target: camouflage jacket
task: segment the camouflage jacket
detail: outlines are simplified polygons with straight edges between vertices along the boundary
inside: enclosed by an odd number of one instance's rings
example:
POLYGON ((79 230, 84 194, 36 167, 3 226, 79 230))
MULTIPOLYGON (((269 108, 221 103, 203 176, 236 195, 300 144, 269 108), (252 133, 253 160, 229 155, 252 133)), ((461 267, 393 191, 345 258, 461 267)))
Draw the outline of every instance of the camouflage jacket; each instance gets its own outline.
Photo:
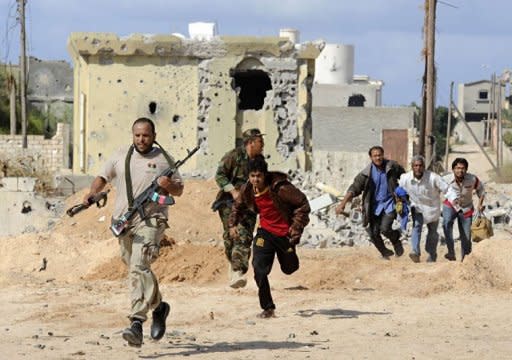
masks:
MULTIPOLYGON (((269 172, 267 180, 270 185, 270 196, 275 207, 283 217, 287 221, 291 228, 297 232, 299 239, 305 227, 309 222, 309 218, 310 208, 308 200, 304 193, 288 181, 286 174, 279 172, 269 172)), ((247 211, 258 212, 255 201, 254 191, 252 186, 248 180, 241 188, 241 195, 235 202, 230 215, 228 223, 230 227, 236 226, 247 211)))
POLYGON ((240 147, 232 150, 225 154, 220 161, 216 173, 215 178, 216 182, 220 189, 212 207, 215 211, 221 202, 226 202, 226 204, 233 201, 230 191, 235 188, 238 189, 248 180, 248 175, 247 168, 249 157, 244 147, 240 147))

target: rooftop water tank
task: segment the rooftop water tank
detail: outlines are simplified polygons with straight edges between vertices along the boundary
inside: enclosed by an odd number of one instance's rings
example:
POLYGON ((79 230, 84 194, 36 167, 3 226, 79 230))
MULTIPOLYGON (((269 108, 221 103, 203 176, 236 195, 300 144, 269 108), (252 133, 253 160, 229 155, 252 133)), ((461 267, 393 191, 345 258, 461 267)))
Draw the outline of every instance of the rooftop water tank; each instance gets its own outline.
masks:
POLYGON ((192 23, 189 23, 188 28, 190 38, 196 40, 211 40, 217 35, 217 30, 216 23, 208 22, 196 22, 192 23))
POLYGON ((351 83, 354 75, 354 45, 326 44, 324 48, 316 60, 315 67, 315 83, 322 84, 327 84, 342 85, 351 83))
POLYGON ((291 42, 295 44, 299 43, 300 39, 300 34, 299 30, 294 29, 290 28, 283 28, 285 29, 280 29, 279 36, 280 37, 288 38, 291 42))

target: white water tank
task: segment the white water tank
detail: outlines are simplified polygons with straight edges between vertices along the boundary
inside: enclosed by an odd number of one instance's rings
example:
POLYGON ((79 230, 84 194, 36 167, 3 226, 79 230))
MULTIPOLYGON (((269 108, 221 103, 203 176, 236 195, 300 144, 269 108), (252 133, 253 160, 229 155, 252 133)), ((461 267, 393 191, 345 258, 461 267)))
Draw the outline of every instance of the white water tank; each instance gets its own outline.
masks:
POLYGON ((322 84, 329 84, 342 85, 351 83, 354 75, 354 45, 326 44, 324 48, 316 60, 315 67, 315 83, 322 84))
POLYGON ((299 40, 300 34, 299 30, 294 29, 290 28, 283 28, 285 29, 280 29, 279 36, 280 37, 288 38, 291 42, 295 44, 299 43, 300 39, 299 40))
POLYGON ((188 24, 188 29, 190 38, 196 40, 204 40, 208 41, 213 39, 217 34, 218 36, 217 30, 216 23, 210 22, 196 22, 188 24))

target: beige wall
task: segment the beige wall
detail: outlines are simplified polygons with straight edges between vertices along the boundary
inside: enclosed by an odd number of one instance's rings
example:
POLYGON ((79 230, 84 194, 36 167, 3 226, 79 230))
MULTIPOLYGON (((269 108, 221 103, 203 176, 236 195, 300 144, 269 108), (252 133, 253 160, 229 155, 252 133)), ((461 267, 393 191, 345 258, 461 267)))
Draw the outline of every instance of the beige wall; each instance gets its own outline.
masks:
POLYGON ((306 164, 304 150, 310 135, 304 133, 304 124, 308 121, 311 97, 306 79, 311 78, 315 59, 323 45, 306 44, 295 48, 288 40, 281 38, 224 37, 209 41, 182 40, 173 36, 161 36, 145 37, 137 34, 123 40, 112 34, 76 33, 70 36, 68 48, 74 62, 74 161, 73 171, 96 175, 114 150, 131 142, 131 125, 136 118, 144 116, 153 119, 157 128, 157 141, 176 158, 181 158, 201 140, 201 151, 184 166, 183 172, 211 173, 224 153, 233 148, 242 131, 251 127, 258 127, 267 134, 265 152, 270 158, 270 163, 281 168, 296 168, 298 163, 306 164), (237 95, 232 86, 234 69, 245 59, 254 59, 257 69, 265 71, 271 80, 272 90, 268 91, 262 110, 237 111, 237 95), (149 110, 149 102, 155 102, 158 110, 152 115, 149 110))

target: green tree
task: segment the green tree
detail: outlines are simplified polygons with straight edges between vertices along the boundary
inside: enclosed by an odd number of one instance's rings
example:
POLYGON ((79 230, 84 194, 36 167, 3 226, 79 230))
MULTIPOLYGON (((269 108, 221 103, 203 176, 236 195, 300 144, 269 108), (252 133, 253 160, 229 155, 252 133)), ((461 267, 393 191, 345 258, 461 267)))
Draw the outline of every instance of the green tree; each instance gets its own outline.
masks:
MULTIPOLYGON (((5 66, 0 66, 0 134, 10 134, 10 94, 8 86, 8 77, 9 75, 5 66)), ((28 120, 27 133, 35 135, 42 135, 44 131, 45 116, 39 111, 28 104, 27 119, 28 120)), ((18 121, 16 134, 20 134, 21 129, 21 125, 18 121)), ((19 115, 19 106, 17 103, 17 112, 19 115)))
POLYGON ((9 106, 9 95, 7 78, 7 74, 5 71, 4 67, 0 67, 0 133, 3 133, 5 128, 7 128, 7 133, 9 130, 10 113, 9 106))
MULTIPOLYGON (((448 108, 444 106, 438 106, 434 112, 434 116, 432 134, 435 140, 435 146, 436 160, 441 160, 444 155, 445 151, 447 130, 448 122, 448 108)), ((422 108, 413 102, 410 106, 415 107, 418 114, 417 118, 418 120, 415 126, 419 131, 420 127, 420 123, 422 116, 422 108)), ((451 131, 452 131, 455 125, 455 120, 452 116, 451 131)))
MULTIPOLYGON (((448 121, 448 107, 440 106, 435 109, 434 115, 433 134, 435 138, 435 147, 436 153, 438 160, 443 156, 444 156, 446 143, 447 139, 446 140, 448 121)), ((454 122, 452 120, 450 132, 454 127, 454 122)))

